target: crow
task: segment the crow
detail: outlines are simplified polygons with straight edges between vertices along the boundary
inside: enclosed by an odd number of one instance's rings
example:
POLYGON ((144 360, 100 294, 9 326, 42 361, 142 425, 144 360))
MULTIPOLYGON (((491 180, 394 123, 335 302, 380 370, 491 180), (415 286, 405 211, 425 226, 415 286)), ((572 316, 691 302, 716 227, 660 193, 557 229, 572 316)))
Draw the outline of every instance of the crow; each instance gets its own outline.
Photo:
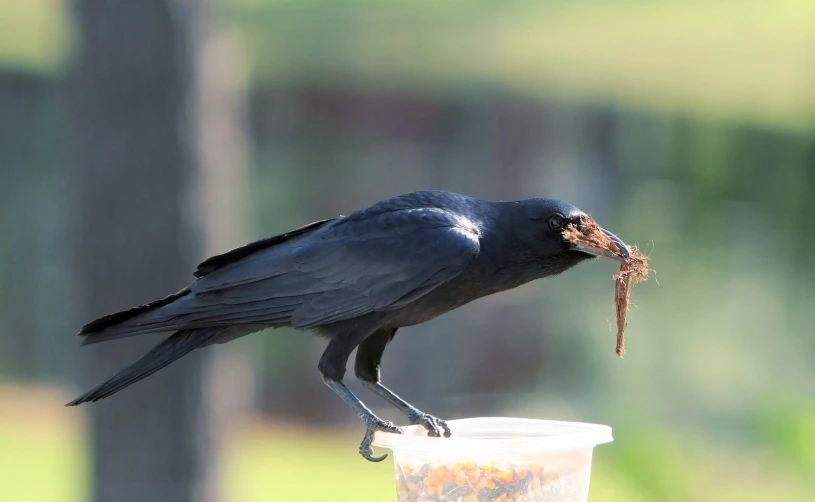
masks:
POLYGON ((354 370, 363 385, 405 414, 411 424, 421 424, 431 436, 452 435, 445 421, 418 410, 380 383, 380 365, 383 353, 399 328, 420 324, 482 297, 517 287, 533 280, 562 273, 581 262, 598 256, 623 261, 630 251, 618 237, 603 229, 618 245, 622 255, 567 241, 561 234, 568 224, 581 225, 588 215, 572 205, 555 199, 537 198, 514 201, 488 201, 444 191, 418 191, 386 199, 344 216, 314 222, 283 234, 256 241, 203 261, 194 273, 196 279, 191 285, 162 299, 97 319, 81 327, 82 345, 156 332, 175 332, 135 362, 66 406, 101 400, 150 375, 196 349, 230 341, 266 328, 289 327, 316 332, 329 340, 317 366, 324 382, 354 410, 365 424, 365 433, 358 452, 369 461, 382 461, 386 456, 374 457, 371 446, 375 431, 402 433, 402 429, 378 417, 343 383, 347 362, 353 350, 357 349, 354 370))

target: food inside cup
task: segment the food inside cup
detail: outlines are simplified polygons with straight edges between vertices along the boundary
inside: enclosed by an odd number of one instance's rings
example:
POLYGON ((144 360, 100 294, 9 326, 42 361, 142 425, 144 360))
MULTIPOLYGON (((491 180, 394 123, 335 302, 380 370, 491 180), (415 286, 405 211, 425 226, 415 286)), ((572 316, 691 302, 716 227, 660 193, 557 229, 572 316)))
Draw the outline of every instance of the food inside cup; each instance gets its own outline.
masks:
POLYGON ((449 438, 428 437, 421 426, 405 427, 405 434, 376 433, 374 446, 392 449, 396 473, 396 489, 399 502, 477 502, 488 501, 521 502, 587 502, 593 450, 595 446, 612 440, 610 428, 604 425, 514 418, 487 417, 447 421, 454 435, 449 438))
POLYGON ((499 501, 569 502, 584 500, 588 489, 591 464, 591 449, 549 459, 511 461, 507 460, 491 461, 475 461, 462 459, 453 463, 410 461, 400 464, 397 470, 397 493, 399 501, 437 501, 466 502, 499 501))

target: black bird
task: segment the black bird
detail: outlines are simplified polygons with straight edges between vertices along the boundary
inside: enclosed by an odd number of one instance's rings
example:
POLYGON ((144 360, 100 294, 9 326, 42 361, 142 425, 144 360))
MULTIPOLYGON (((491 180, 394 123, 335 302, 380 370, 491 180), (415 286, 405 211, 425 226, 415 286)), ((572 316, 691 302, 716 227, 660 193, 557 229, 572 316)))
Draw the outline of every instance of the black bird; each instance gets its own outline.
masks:
MULTIPOLYGON (((356 348, 355 374, 365 386, 403 412, 412 424, 422 424, 431 436, 450 436, 449 426, 442 420, 418 410, 385 387, 380 380, 380 363, 384 350, 399 328, 419 324, 482 297, 513 288, 533 280, 559 274, 583 261, 598 256, 623 261, 623 257, 566 241, 561 234, 570 222, 579 226, 587 214, 566 202, 541 198, 502 202, 482 200, 444 191, 420 191, 397 196, 341 217, 314 222, 284 234, 254 242, 202 262, 194 273, 198 279, 183 290, 151 303, 102 317, 81 327, 82 345, 149 333, 175 331, 136 362, 67 405, 71 406, 103 399, 148 376, 198 348, 223 343, 266 328, 288 326, 304 330, 311 329, 330 340, 317 366, 324 380, 363 420, 367 428, 359 452, 367 460, 380 461, 386 457, 374 457, 371 447, 374 431, 402 432, 399 427, 374 415, 342 382, 350 354, 356 348)), ((627 255, 627 246, 614 235, 604 230, 627 255)))

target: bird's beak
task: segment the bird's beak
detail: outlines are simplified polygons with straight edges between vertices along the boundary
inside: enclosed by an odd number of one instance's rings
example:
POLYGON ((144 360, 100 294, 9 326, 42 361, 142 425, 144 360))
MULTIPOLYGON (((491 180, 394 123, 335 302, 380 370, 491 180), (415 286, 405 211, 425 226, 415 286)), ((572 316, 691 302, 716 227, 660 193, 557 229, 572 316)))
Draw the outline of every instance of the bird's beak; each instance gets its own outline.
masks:
POLYGON ((614 242, 619 249, 619 253, 607 249, 599 248, 583 243, 571 243, 572 249, 596 256, 616 261, 623 262, 630 256, 630 251, 623 241, 611 232, 602 228, 599 229, 614 242))

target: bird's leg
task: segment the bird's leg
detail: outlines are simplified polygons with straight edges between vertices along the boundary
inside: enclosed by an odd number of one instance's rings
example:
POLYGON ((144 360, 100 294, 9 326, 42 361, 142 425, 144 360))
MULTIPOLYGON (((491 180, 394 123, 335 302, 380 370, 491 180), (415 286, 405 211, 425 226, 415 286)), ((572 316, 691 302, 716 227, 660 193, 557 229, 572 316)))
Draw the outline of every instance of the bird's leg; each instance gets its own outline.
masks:
POLYGON ((422 425, 428 432, 428 436, 440 436, 451 437, 451 430, 445 421, 421 411, 416 408, 398 396, 380 382, 380 367, 382 355, 387 344, 393 337, 396 331, 395 329, 377 331, 358 346, 355 367, 355 373, 364 386, 387 401, 408 417, 411 424, 422 425))
POLYGON ((383 420, 378 417, 369 409, 342 382, 348 358, 356 345, 349 343, 349 338, 337 336, 331 340, 322 356, 318 367, 323 376, 324 383, 336 393, 353 409, 366 425, 366 432, 360 445, 359 452, 366 459, 373 462, 379 462, 387 458, 387 454, 374 458, 372 448, 373 436, 376 431, 380 431, 396 433, 403 433, 402 429, 396 426, 392 422, 383 420))
POLYGON ((370 411, 342 382, 329 379, 324 377, 324 382, 348 404, 357 414, 362 419, 366 426, 366 432, 360 445, 359 451, 362 456, 368 460, 374 462, 379 462, 387 458, 387 453, 379 457, 374 457, 372 448, 373 436, 376 431, 380 431, 396 433, 403 433, 402 428, 395 426, 392 422, 382 420, 370 411))
POLYGON ((390 403, 408 417, 411 424, 417 425, 422 425, 428 432, 428 436, 440 437, 442 434, 446 437, 451 437, 451 430, 445 421, 429 414, 422 412, 401 398, 379 382, 373 381, 361 380, 364 386, 390 403))

